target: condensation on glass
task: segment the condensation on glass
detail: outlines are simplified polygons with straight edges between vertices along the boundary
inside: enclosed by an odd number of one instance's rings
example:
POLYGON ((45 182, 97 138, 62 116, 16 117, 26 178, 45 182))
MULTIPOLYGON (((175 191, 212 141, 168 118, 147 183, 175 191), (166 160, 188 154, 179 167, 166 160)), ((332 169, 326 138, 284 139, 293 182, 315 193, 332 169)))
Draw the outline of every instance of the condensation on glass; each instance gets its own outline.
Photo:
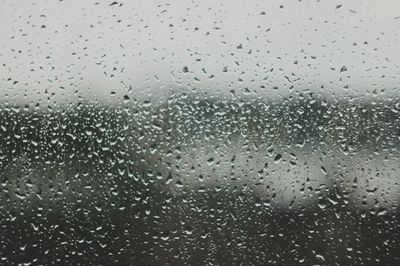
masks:
POLYGON ((381 2, 371 1, 175 1, 17 1, 4 0, 0 5, 0 265, 298 265, 345 265, 366 264, 395 265, 400 263, 400 90, 400 2, 395 0, 381 2))

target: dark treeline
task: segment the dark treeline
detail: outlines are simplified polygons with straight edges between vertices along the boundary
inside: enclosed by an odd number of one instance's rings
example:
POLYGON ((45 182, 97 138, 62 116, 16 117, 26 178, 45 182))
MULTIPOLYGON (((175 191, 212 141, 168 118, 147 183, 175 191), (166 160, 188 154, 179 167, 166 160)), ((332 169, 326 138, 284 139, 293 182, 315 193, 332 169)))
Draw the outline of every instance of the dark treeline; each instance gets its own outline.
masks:
POLYGON ((45 111, 29 107, 3 107, 0 111, 0 177, 1 186, 0 223, 2 231, 0 256, 5 264, 21 263, 46 264, 57 261, 61 264, 175 265, 208 263, 225 265, 242 264, 294 264, 300 262, 308 264, 354 264, 362 262, 396 264, 399 259, 399 215, 397 211, 381 216, 347 207, 345 193, 340 186, 334 187, 327 196, 340 194, 342 200, 323 209, 275 209, 261 196, 244 191, 246 186, 229 189, 216 187, 194 192, 173 174, 183 150, 200 145, 235 145, 240 142, 275 148, 284 147, 290 152, 292 146, 314 150, 332 151, 335 156, 355 156, 374 153, 397 159, 400 139, 400 99, 392 99, 373 102, 328 101, 308 95, 280 101, 257 99, 243 101, 218 99, 206 99, 196 95, 176 95, 157 105, 147 101, 133 104, 127 101, 119 106, 85 104, 45 111), (164 184, 176 184, 172 190, 164 184))

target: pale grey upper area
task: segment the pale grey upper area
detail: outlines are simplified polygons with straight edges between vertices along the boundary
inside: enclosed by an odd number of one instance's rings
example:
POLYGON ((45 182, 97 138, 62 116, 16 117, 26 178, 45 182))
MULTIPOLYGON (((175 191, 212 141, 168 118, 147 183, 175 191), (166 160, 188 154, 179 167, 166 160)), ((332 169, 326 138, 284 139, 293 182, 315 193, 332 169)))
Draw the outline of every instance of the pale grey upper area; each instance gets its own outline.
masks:
POLYGON ((280 97, 301 92, 312 92, 328 97, 392 97, 399 94, 398 86, 400 79, 400 0, 380 1, 367 0, 341 1, 183 1, 81 1, 77 0, 53 1, 22 1, 2 0, 0 6, 0 101, 16 104, 43 101, 62 103, 66 101, 85 100, 113 101, 128 93, 139 97, 144 96, 156 98, 177 90, 191 90, 226 97, 280 97))

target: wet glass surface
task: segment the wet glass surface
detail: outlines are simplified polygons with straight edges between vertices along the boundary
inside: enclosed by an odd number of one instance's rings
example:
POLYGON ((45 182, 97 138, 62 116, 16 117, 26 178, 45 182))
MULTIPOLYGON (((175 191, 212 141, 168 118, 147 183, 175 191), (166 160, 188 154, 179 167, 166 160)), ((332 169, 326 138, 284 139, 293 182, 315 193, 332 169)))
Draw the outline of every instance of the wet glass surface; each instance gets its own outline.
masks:
POLYGON ((44 3, 3 1, 0 8, 0 138, 0 265, 297 265, 397 265, 400 261, 400 159, 400 141, 399 44, 400 3, 391 0, 380 6, 373 1, 354 1, 344 4, 323 2, 200 2, 84 2, 65 1, 44 3))

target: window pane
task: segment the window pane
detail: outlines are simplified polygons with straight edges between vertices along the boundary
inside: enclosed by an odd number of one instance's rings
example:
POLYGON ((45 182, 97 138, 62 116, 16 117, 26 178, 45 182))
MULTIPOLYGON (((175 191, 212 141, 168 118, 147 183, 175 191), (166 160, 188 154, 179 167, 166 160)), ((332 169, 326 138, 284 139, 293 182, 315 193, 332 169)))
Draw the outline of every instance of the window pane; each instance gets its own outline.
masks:
POLYGON ((280 265, 337 265, 371 264, 394 265, 399 264, 400 200, 400 112, 399 73, 400 1, 353 1, 344 3, 324 1, 170 1, 17 1, 3 0, 0 9, 0 224, 1 265, 280 265))

